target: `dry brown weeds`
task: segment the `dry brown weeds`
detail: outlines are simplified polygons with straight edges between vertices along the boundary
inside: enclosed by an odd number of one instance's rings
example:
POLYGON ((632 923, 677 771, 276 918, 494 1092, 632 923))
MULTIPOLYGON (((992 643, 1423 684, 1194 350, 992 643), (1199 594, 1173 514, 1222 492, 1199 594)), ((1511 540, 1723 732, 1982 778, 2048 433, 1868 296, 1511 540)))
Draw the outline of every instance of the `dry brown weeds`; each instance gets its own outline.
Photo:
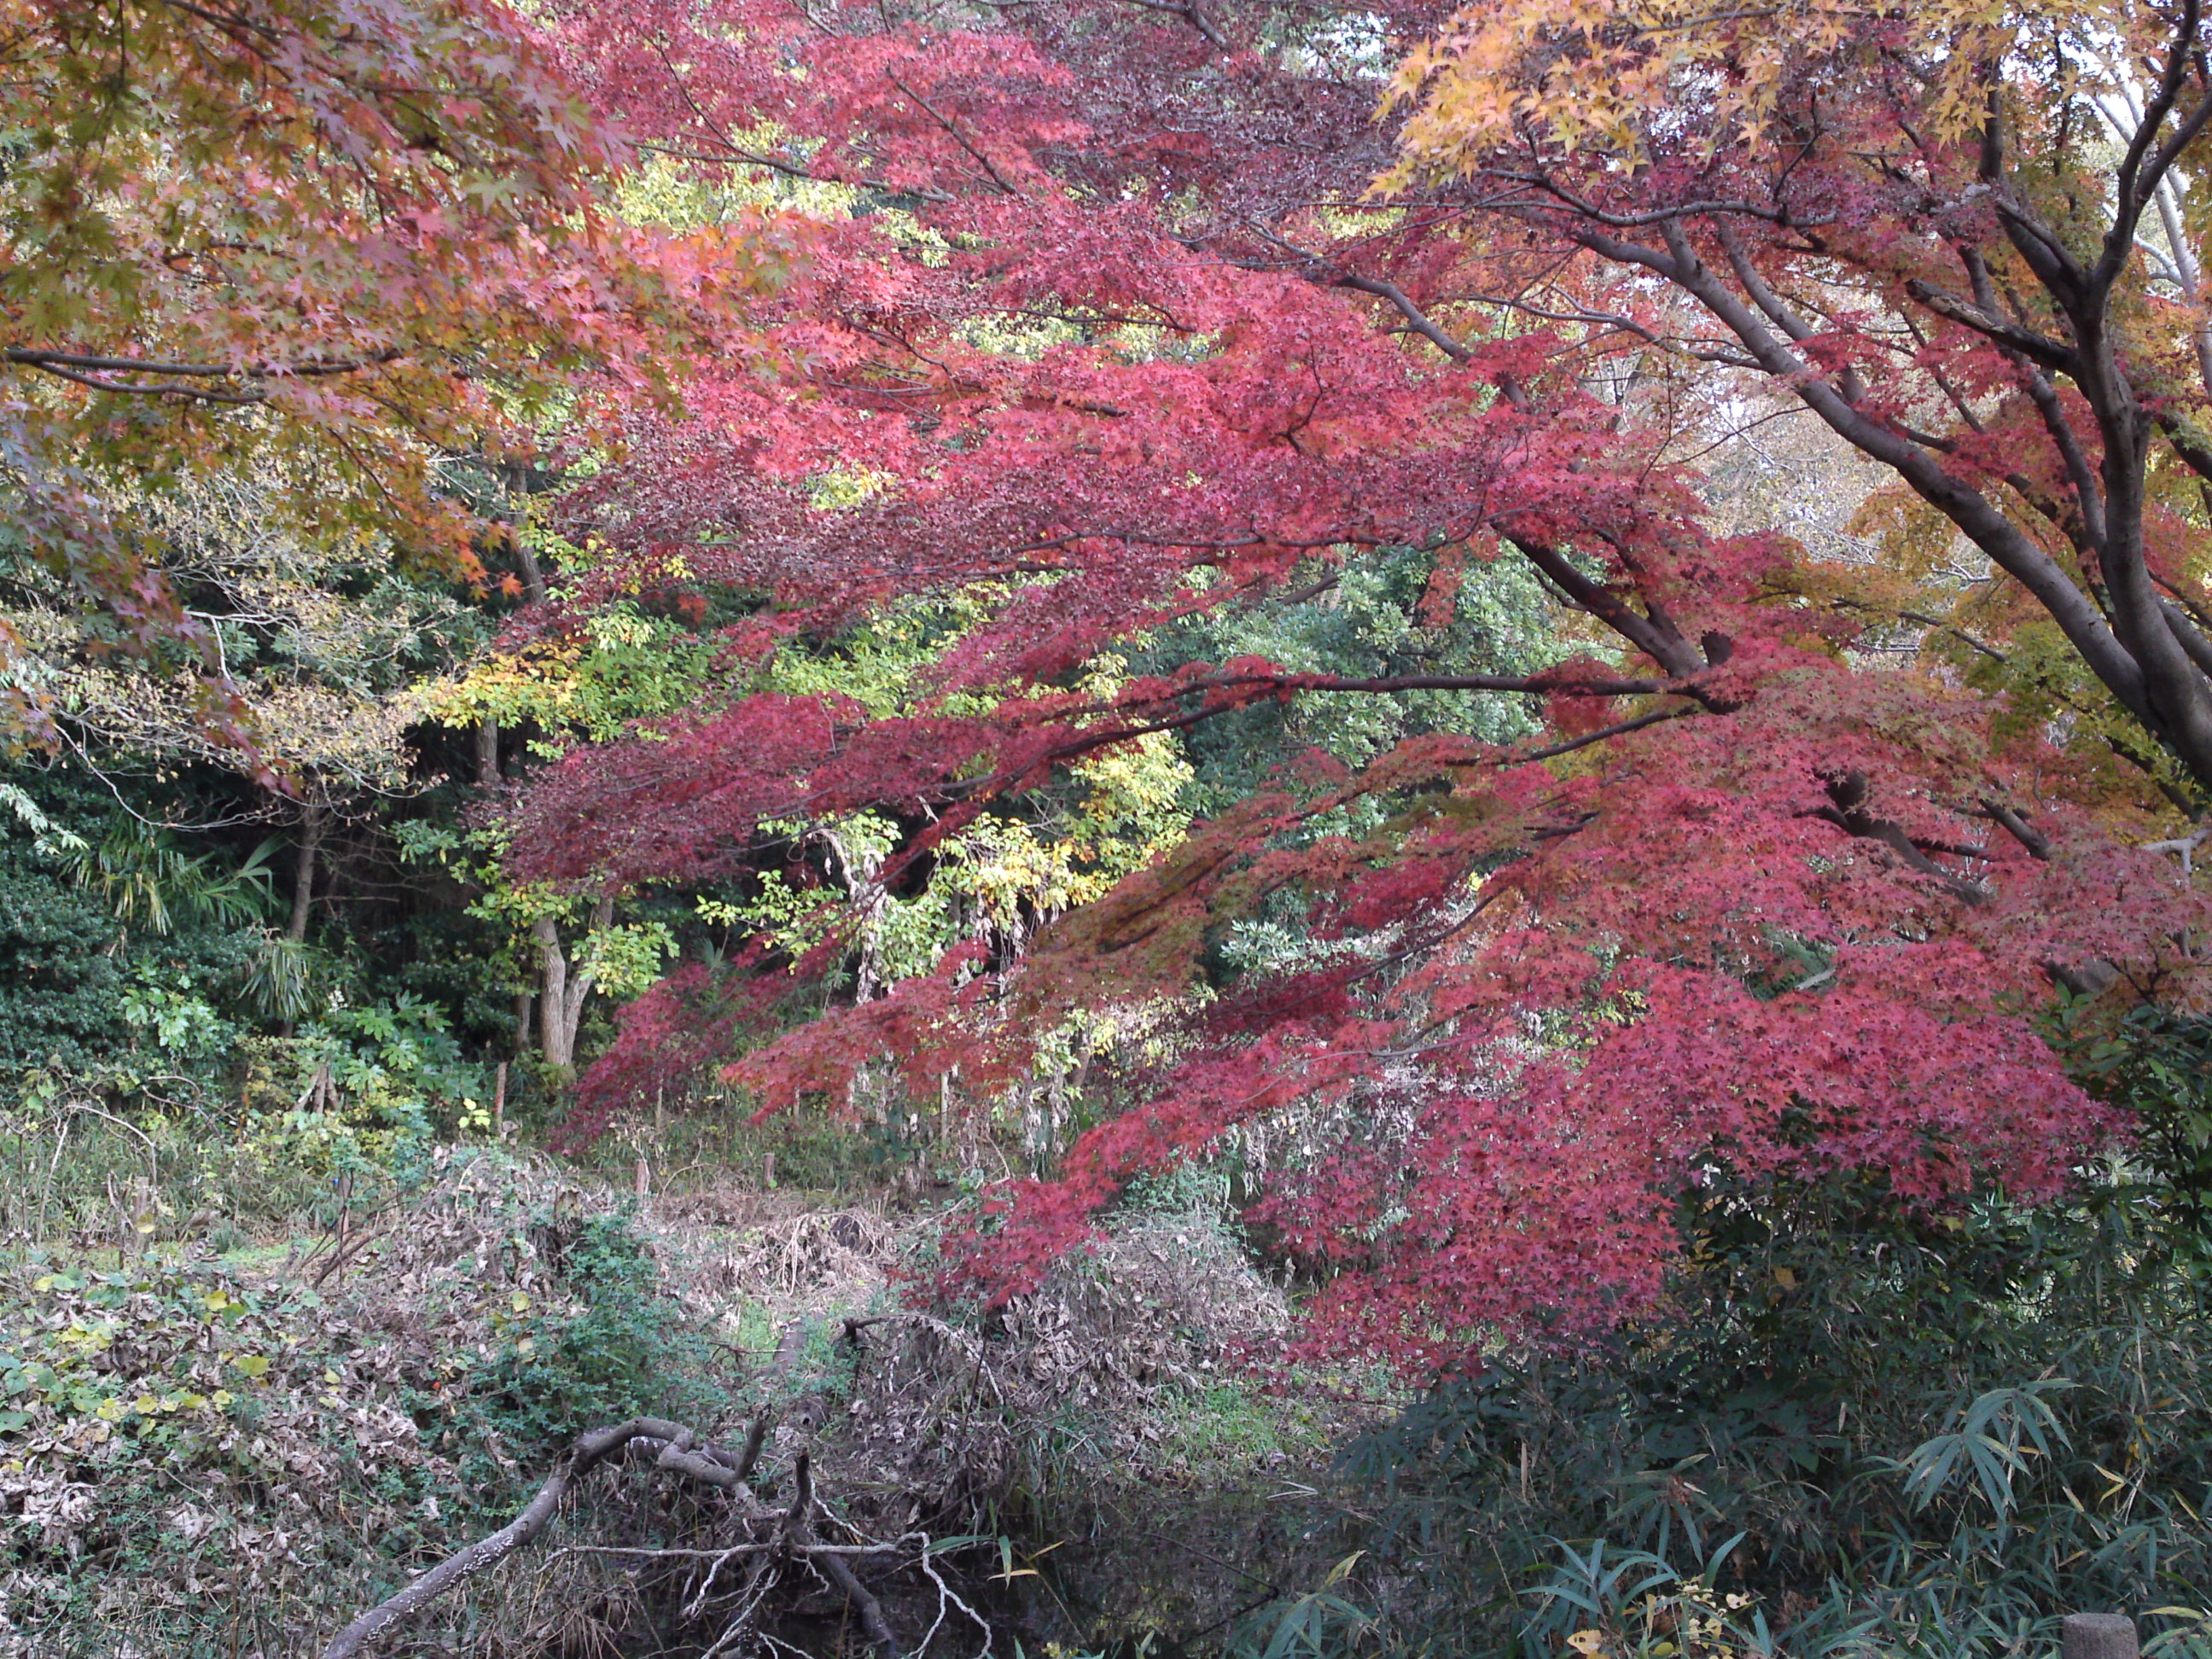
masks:
MULTIPOLYGON (((203 1255, 155 1268, 114 1307, 20 1276, 7 1294, 9 1320, 52 1337, 76 1324, 114 1330, 87 1358, 80 1395, 43 1402, 31 1424, 0 1442, 6 1659, 221 1655, 226 1659, 290 1659, 392 1587, 395 1555, 420 1566, 458 1545, 455 1449, 422 1411, 501 1350, 520 1307, 557 1317, 581 1310, 562 1274, 562 1253, 584 1220, 628 1208, 626 1197, 576 1183, 543 1159, 449 1158, 425 1193, 257 1268, 226 1268, 203 1255), (97 1403, 163 1391, 213 1396, 226 1376, 234 1403, 102 1417, 97 1403), (176 1310, 228 1284, 257 1310, 195 1322, 176 1310), (258 1379, 239 1371, 240 1357, 270 1360, 258 1379)), ((724 1435, 764 1407, 778 1424, 762 1469, 771 1489, 803 1445, 812 1449, 822 1490, 859 1538, 925 1527, 938 1535, 1031 1526, 1070 1496, 1183 1486, 1310 1460, 1335 1424, 1247 1414, 1262 1431, 1194 1460, 1187 1425, 1285 1331, 1287 1303, 1222 1232, 1191 1218, 1132 1218, 1091 1257, 1066 1262, 1038 1292, 984 1317, 902 1304, 898 1276, 927 1247, 933 1224, 868 1206, 812 1210, 796 1194, 710 1192, 645 1203, 635 1224, 656 1258, 671 1319, 692 1319, 711 1335, 728 1416, 700 1430, 724 1435)), ((527 1659, 703 1650, 714 1635, 711 1597, 686 1631, 670 1625, 667 1608, 693 1598, 690 1568, 592 1554, 578 1546, 714 1537, 713 1507, 614 1472, 595 1475, 534 1555, 511 1562, 384 1645, 385 1654, 527 1659)), ((836 1648, 836 1597, 792 1607, 787 1632, 816 1652, 836 1648)), ((882 1589, 893 1620, 927 1624, 930 1587, 917 1582, 882 1589)), ((480 1448, 526 1489, 541 1475, 495 1441, 480 1448)), ((976 1632, 939 1626, 939 1654, 975 1651, 976 1632)), ((1011 1583, 994 1595, 999 1617, 1020 1616, 1011 1583)))

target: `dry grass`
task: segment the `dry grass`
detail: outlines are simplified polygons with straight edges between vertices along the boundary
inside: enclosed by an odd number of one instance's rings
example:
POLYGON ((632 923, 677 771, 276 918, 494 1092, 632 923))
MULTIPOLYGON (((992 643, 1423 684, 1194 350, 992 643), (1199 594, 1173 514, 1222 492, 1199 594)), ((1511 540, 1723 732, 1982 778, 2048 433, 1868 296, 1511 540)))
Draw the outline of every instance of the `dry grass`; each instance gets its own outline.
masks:
MULTIPOLYGON (((449 1162, 424 1194, 248 1270, 207 1257, 135 1267, 144 1287, 41 1291, 26 1273, 7 1287, 7 1320, 54 1338, 73 1321, 128 1325, 88 1365, 94 1389, 0 1442, 4 1658, 292 1659, 416 1569, 485 1526, 478 1500, 512 1503, 544 1472, 489 1435, 460 1446, 437 1412, 513 1340, 519 1306, 542 1320, 581 1311, 561 1257, 583 1222, 631 1207, 625 1195, 576 1183, 544 1160, 502 1157, 449 1162), (191 1384, 230 1379, 238 1404, 102 1423, 89 1400, 191 1384), (255 1310, 228 1321, 190 1318, 190 1300, 229 1285, 255 1310), (471 1450, 504 1492, 465 1489, 461 1461, 471 1450), (237 1356, 270 1359, 258 1381, 239 1382, 237 1356)), ((1278 1342, 1291 1310, 1225 1235, 1194 1217, 1133 1216, 1091 1258, 1065 1263, 1042 1290, 988 1319, 946 1318, 901 1305, 898 1275, 931 1237, 932 1222, 866 1206, 820 1211, 787 1193, 710 1190, 644 1202, 633 1225, 651 1248, 668 1316, 705 1333, 708 1370, 729 1404, 702 1432, 732 1437, 762 1408, 777 1419, 763 1474, 772 1483, 807 1444, 832 1507, 864 1532, 1010 1533, 1009 1547, 1033 1552, 1104 1504, 1173 1491, 1193 1498, 1318 1465, 1340 1422, 1248 1386, 1243 1358, 1278 1342)), ((514 1659, 701 1650, 714 1633, 670 1624, 691 1569, 629 1565, 575 1546, 714 1536, 712 1509, 629 1472, 602 1473, 534 1553, 506 1565, 383 1647, 385 1654, 514 1659)), ((1013 1627, 1072 1635, 1073 1624, 1023 1584, 987 1583, 1001 1558, 988 1551, 968 1593, 1013 1627)), ((820 1597, 790 1609, 787 1634, 808 1652, 836 1651, 838 1603, 820 1597)), ((932 1589, 917 1579, 879 1587, 894 1622, 917 1632, 930 1623, 932 1589)), ((959 1620, 940 1628, 934 1654, 976 1651, 976 1632, 959 1620)))

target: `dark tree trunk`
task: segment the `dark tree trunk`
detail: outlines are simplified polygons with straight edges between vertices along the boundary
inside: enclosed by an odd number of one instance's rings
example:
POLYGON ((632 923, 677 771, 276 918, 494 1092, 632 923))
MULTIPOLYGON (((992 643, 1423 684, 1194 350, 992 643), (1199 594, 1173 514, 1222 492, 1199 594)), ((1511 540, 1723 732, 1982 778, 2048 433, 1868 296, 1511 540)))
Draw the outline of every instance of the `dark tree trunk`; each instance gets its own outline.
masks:
POLYGON ((310 804, 305 808, 295 858, 294 889, 287 936, 295 945, 304 941, 310 919, 319 851, 324 836, 328 809, 320 804, 310 804))
POLYGON ((499 725, 495 717, 487 714, 477 725, 475 738, 476 781, 479 787, 489 788, 495 787, 501 781, 499 761, 499 725))

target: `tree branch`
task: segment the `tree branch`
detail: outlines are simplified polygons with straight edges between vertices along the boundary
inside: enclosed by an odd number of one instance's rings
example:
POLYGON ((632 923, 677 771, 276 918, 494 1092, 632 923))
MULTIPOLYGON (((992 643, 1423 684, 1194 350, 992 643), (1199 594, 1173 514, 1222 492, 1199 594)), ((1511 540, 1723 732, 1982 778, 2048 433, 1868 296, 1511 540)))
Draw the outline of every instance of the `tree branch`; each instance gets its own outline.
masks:
POLYGON ((2115 175, 2115 212, 2091 286, 2100 295, 2119 275, 2134 247, 2136 226, 2162 179, 2212 116, 2212 93, 2200 98, 2197 107, 2184 118, 2172 136, 2154 151, 2159 130, 2178 102, 2199 45, 2197 37, 2201 15, 2200 0, 2185 0, 2160 82, 2149 98, 2115 175))
POLYGON ((1965 903, 1978 905, 1987 902, 1990 896, 1985 889, 1939 866, 1895 820, 1875 816, 1866 806, 1869 784, 1864 772, 1853 770, 1831 781, 1826 787, 1830 804, 1805 814, 1832 823, 1855 838, 1873 840, 1888 848, 1914 871, 1935 881, 1965 903))
POLYGON ((1985 798, 1982 803, 1984 815, 2006 830, 2038 861, 2048 861, 2053 854, 2048 838, 2031 826, 2019 811, 1991 798, 1985 798))
POLYGON ((1589 239, 1595 252, 1601 243, 1620 250, 1607 256, 1639 264, 1666 277, 1698 301, 1738 337, 1765 372, 1789 386, 1830 428, 1869 456, 1889 466, 2038 600, 2098 678, 2149 732, 2168 729, 2148 701, 2142 667, 2065 571, 1978 490, 1948 471, 1908 439, 1855 409, 1796 351, 1759 319, 1705 266, 1678 226, 1668 225, 1667 253, 1604 237, 1589 239))
POLYGON ((1923 280, 1915 278, 1905 283, 1906 291, 1928 309, 2039 364, 2071 374, 2077 368, 2078 355, 2071 347, 2014 323, 1923 280))
POLYGON ((1680 679, 1689 679, 1709 665, 1693 647, 1675 631, 1649 617, 1640 616, 1617 596, 1578 571, 1564 553, 1548 544, 1505 530, 1506 538, 1574 604, 1610 627, 1639 651, 1680 679))
POLYGON ((626 1452, 655 1453, 652 1467, 677 1473, 739 1497, 748 1522, 773 1528, 770 1534, 714 1550, 600 1550, 594 1547, 576 1547, 589 1553, 724 1560, 744 1555, 802 1559, 824 1575, 850 1601, 881 1659, 900 1659, 899 1645, 877 1598, 860 1583, 846 1559, 892 1555, 917 1540, 926 1552, 927 1536, 912 1533, 891 1543, 846 1546, 821 1542, 811 1529, 817 1500, 809 1455, 803 1449, 793 1462, 793 1501, 781 1511, 763 1509, 748 1485, 763 1442, 769 1421, 764 1414, 753 1421, 741 1451, 697 1443, 689 1425, 640 1416, 583 1435, 520 1513, 499 1530, 459 1550, 358 1618, 325 1645, 319 1659, 356 1659, 368 1646, 434 1601, 489 1569, 541 1534, 576 1483, 597 1464, 626 1452))
POLYGON ((1431 341, 1455 362, 1466 362, 1473 355, 1431 319, 1402 289, 1391 282, 1344 273, 1334 278, 1334 285, 1352 289, 1385 300, 1400 311, 1413 331, 1431 341))
POLYGON ((817 1550, 811 1523, 814 1497, 809 1455, 802 1449, 794 1460, 793 1474, 795 1493, 786 1525, 787 1534, 796 1550, 806 1555, 837 1587, 857 1610, 864 1631, 884 1659, 901 1659, 897 1640, 884 1615, 879 1601, 860 1583, 838 1553, 817 1550))
POLYGON ((648 1419, 633 1419, 585 1434, 522 1511, 507 1526, 447 1558, 383 1602, 360 1615, 322 1649, 321 1659, 354 1659, 369 1643, 430 1602, 492 1566, 538 1536, 550 1522, 569 1490, 590 1469, 647 1431, 648 1419))
POLYGON ((131 395, 182 395, 205 401, 240 404, 266 400, 267 387, 240 391, 222 391, 190 385, 122 383, 95 377, 116 374, 149 374, 179 380, 276 380, 326 378, 358 373, 392 363, 407 354, 395 348, 350 358, 312 358, 289 363, 265 362, 234 366, 112 356, 45 349, 16 348, 0 349, 0 362, 34 368, 94 390, 131 395))

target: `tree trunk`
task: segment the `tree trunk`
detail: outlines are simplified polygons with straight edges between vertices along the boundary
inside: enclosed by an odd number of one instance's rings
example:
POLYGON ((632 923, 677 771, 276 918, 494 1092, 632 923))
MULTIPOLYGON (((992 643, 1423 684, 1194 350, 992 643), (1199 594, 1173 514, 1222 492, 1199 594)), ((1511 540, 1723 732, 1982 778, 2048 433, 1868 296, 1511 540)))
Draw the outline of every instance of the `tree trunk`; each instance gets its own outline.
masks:
POLYGON ((548 590, 543 573, 533 551, 519 533, 513 543, 522 573, 526 590, 532 604, 544 605, 548 602, 548 590))
MULTIPOLYGON (((573 973, 561 941, 556 920, 544 915, 532 924, 532 937, 538 950, 540 973, 539 997, 541 1045, 547 1065, 564 1070, 573 1068, 575 1037, 582 1010, 594 981, 587 969, 573 973)), ((603 896, 595 904, 589 927, 602 930, 611 923, 613 898, 603 896)))
POLYGON ((562 948, 557 923, 551 916, 539 918, 532 924, 532 935, 538 950, 539 966, 540 1046, 546 1062, 555 1067, 566 1067, 573 1065, 573 1030, 563 1019, 568 981, 568 963, 562 948))
POLYGON ((476 781, 479 787, 490 788, 501 782, 499 765, 499 725, 495 717, 487 714, 477 725, 475 738, 476 781))
POLYGON ((300 841, 296 850, 294 891, 287 937, 295 944, 304 941, 310 918, 318 854, 325 832, 327 809, 320 804, 310 804, 304 809, 300 841))

